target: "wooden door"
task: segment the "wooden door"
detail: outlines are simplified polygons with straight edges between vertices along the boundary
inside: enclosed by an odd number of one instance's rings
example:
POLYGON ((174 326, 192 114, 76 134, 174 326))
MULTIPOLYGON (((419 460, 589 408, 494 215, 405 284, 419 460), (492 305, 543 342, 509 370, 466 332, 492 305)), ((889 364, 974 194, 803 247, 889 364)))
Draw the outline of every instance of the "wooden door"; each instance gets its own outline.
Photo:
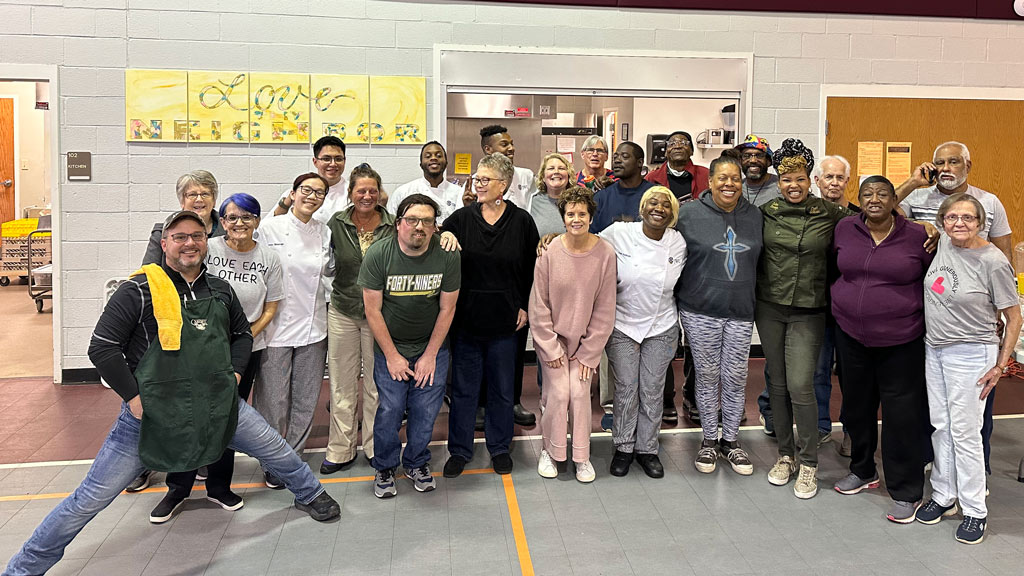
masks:
POLYGON ((14 139, 14 101, 10 98, 2 98, 0 102, 0 223, 16 219, 15 200, 15 183, 16 173, 14 159, 15 144, 14 139))
POLYGON ((851 162, 853 176, 847 190, 847 198, 856 202, 857 182, 857 148, 860 141, 912 142, 912 168, 931 159, 936 146, 951 140, 963 142, 970 150, 973 165, 967 182, 997 195, 1005 207, 1015 238, 1024 238, 1024 197, 1021 175, 1024 163, 1017 154, 1024 131, 1024 101, 913 98, 829 97, 827 103, 828 132, 826 138, 826 153, 842 155, 851 162))

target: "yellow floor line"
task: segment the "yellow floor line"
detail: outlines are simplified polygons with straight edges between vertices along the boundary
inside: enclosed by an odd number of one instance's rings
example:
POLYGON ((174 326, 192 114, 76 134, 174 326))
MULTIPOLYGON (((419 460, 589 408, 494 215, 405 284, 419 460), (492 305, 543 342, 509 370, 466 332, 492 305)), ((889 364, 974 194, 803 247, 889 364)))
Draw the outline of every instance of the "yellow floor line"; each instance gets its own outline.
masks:
POLYGON ((506 474, 501 476, 503 484, 515 542, 520 564, 521 572, 523 576, 533 576, 535 574, 526 538, 521 515, 512 478, 510 474, 506 474))
MULTIPOLYGON (((51 493, 24 495, 0 496, 0 502, 27 501, 53 499, 62 499, 69 496, 71 492, 51 493)), ((369 482, 374 480, 374 476, 358 476, 356 477, 334 478, 319 478, 321 484, 353 483, 358 482, 369 482)), ((258 488, 267 488, 264 482, 256 483, 240 483, 231 485, 232 490, 258 488)), ((164 486, 148 488, 135 493, 166 493, 169 489, 164 486)), ((494 473, 492 468, 464 470, 463 475, 494 473)), ((199 484, 193 487, 193 491, 206 491, 205 485, 199 484)), ((442 473, 434 473, 434 477, 440 477, 442 473)))

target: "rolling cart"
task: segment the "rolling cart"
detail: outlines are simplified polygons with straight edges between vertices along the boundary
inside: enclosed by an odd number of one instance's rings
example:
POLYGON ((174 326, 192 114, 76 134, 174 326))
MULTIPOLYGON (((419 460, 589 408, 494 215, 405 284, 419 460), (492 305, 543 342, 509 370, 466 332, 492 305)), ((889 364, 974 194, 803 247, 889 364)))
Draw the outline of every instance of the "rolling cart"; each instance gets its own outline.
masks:
POLYGON ((28 294, 35 301, 37 312, 41 313, 43 309, 43 300, 52 298, 52 263, 33 262, 33 254, 49 252, 50 236, 51 229, 42 228, 30 232, 27 237, 27 253, 26 260, 28 276, 28 294), (40 242, 45 238, 46 250, 33 248, 34 235, 48 234, 34 241, 40 242))

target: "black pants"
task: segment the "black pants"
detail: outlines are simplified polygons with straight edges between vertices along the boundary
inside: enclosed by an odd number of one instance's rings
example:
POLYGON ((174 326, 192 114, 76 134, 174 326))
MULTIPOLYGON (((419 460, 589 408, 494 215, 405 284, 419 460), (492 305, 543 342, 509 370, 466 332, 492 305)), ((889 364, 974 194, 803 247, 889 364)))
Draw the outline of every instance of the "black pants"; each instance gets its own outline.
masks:
MULTIPOLYGON (((691 350, 688 345, 682 346, 683 354, 683 369, 684 373, 683 394, 684 400, 693 406, 696 406, 695 397, 695 373, 691 350)), ((676 393, 674 374, 672 363, 669 364, 666 376, 664 391, 664 407, 673 406, 676 393)))
MULTIPOLYGON (((226 449, 219 460, 207 466, 208 475, 205 484, 208 494, 212 496, 221 496, 230 491, 230 485, 233 474, 233 470, 235 451, 230 449, 226 449)), ((197 475, 197 469, 192 471, 167 473, 165 482, 170 495, 183 499, 189 497, 197 475)), ((259 368, 262 350, 252 352, 249 361, 239 383, 238 388, 241 402, 247 402, 259 368)))
MULTIPOLYGON (((521 404, 521 397, 523 386, 525 355, 528 334, 529 332, 529 324, 527 323, 523 328, 516 332, 516 346, 515 367, 514 374, 513 405, 521 404)), ((485 407, 487 400, 487 383, 485 375, 481 384, 481 388, 478 406, 485 407)), ((537 372, 540 373, 540 367, 538 362, 537 372)))
POLYGON ((844 426, 851 439, 851 458, 850 471, 861 478, 869 478, 877 474, 874 456, 878 443, 877 415, 880 404, 882 415, 882 463, 888 492, 894 500, 916 502, 922 498, 924 482, 924 442, 929 422, 925 374, 925 351, 923 336, 905 344, 885 347, 866 347, 836 326, 836 349, 841 358, 843 407, 844 426))

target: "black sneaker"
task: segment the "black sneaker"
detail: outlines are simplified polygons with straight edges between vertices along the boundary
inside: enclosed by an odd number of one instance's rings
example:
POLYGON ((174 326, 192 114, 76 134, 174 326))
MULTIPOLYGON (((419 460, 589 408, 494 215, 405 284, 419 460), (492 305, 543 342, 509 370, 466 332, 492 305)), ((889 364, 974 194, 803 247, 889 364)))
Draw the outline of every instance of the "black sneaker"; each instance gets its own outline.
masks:
POLYGON ((492 467, 497 474, 503 475, 510 474, 513 468, 513 462, 511 456, 507 453, 503 453, 492 456, 492 467))
POLYGON ((447 461, 443 469, 443 476, 446 478, 454 478, 460 476, 464 470, 467 463, 467 460, 459 456, 451 455, 447 461))
POLYGON ((955 515, 957 512, 957 506, 955 500, 950 506, 944 506, 940 505, 932 499, 928 499, 930 500, 918 509, 916 515, 916 520, 921 523, 930 525, 940 522, 942 518, 955 515))
POLYGON ((269 488, 275 490, 281 490, 285 488, 284 483, 273 474, 269 471, 265 471, 264 475, 265 479, 265 485, 269 488))
POLYGON ((986 518, 977 518, 969 516, 964 516, 962 521, 955 534, 955 539, 959 542, 967 544, 978 544, 983 541, 986 522, 986 518))
POLYGON ((297 501, 294 504, 295 508, 306 513, 316 521, 325 522, 336 518, 340 516, 340 506, 326 491, 322 491, 314 500, 308 504, 302 504, 297 501))
POLYGON ((139 492, 149 487, 151 483, 151 479, 153 472, 149 470, 145 470, 142 474, 135 478, 129 486, 125 488, 126 492, 133 493, 139 492))
POLYGON ((319 470, 321 475, 328 475, 333 474, 350 466, 356 461, 356 457, 354 457, 346 462, 338 463, 334 463, 325 459, 322 463, 319 470))
POLYGON ((208 493, 207 498, 208 500, 217 504, 227 511, 235 511, 242 508, 244 506, 244 502, 242 498, 229 490, 224 494, 214 494, 208 493))
POLYGON ((209 474, 208 467, 206 466, 202 466, 197 470, 196 481, 204 481, 208 478, 209 474))
POLYGON ((389 498, 397 495, 396 483, 394 473, 394 469, 389 469, 383 470, 378 470, 375 475, 374 484, 374 495, 378 498, 389 498))
POLYGON ((514 424, 524 427, 532 427, 536 425, 536 416, 521 404, 515 404, 513 408, 514 424))
POLYGON ((161 524, 167 522, 177 514, 185 500, 184 498, 179 498, 168 493, 164 497, 151 512, 149 518, 150 522, 156 524, 161 524))

